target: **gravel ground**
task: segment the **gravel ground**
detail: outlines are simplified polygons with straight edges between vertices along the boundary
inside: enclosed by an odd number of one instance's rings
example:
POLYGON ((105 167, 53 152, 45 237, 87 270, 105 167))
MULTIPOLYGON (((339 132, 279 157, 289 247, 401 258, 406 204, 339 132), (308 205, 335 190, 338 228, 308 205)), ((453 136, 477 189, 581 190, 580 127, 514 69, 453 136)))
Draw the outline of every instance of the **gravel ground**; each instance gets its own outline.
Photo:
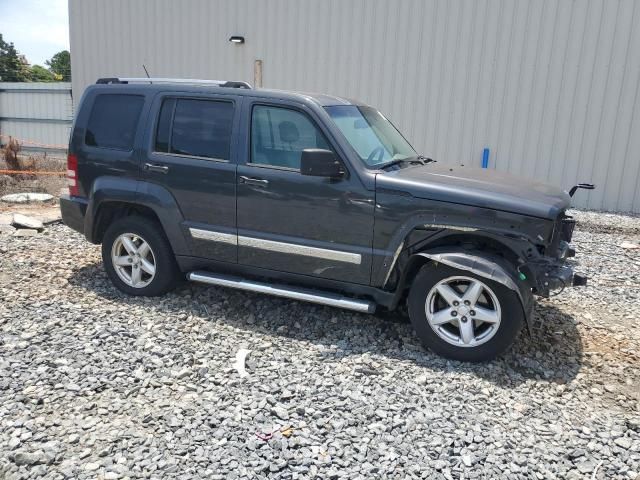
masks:
POLYGON ((590 285, 538 303, 536 317, 542 324, 532 337, 522 334, 511 352, 496 361, 478 366, 446 361, 420 347, 406 320, 371 316, 225 289, 190 285, 160 299, 131 298, 116 292, 103 273, 98 248, 60 224, 33 238, 0 237, 0 478, 287 478, 466 478, 561 478, 634 479, 640 474, 640 333, 637 314, 640 303, 640 251, 620 248, 622 241, 640 243, 640 217, 575 212, 581 222, 575 237, 579 270, 591 277, 590 285), (242 378, 233 366, 239 349, 250 349, 246 376, 242 378))

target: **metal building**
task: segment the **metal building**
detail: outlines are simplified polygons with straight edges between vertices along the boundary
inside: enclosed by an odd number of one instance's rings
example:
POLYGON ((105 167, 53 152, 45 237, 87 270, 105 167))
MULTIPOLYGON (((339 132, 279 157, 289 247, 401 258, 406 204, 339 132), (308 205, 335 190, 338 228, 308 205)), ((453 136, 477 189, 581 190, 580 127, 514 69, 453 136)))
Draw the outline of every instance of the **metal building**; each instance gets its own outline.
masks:
POLYGON ((8 142, 10 137, 16 139, 21 143, 23 150, 62 153, 66 152, 73 116, 71 90, 71 84, 62 82, 50 83, 6 83, 0 83, 0 145, 4 145, 8 142))
POLYGON ((153 76, 245 80, 265 87, 324 92, 360 99, 381 108, 420 152, 441 162, 480 166, 485 148, 490 150, 488 166, 568 187, 578 182, 595 182, 597 190, 577 193, 575 202, 578 206, 597 209, 640 212, 640 54, 640 1, 628 0, 269 0, 70 0, 70 29, 74 98, 79 98, 84 87, 102 76, 144 76, 143 63, 153 76), (244 36, 244 43, 229 42, 232 35, 244 36))

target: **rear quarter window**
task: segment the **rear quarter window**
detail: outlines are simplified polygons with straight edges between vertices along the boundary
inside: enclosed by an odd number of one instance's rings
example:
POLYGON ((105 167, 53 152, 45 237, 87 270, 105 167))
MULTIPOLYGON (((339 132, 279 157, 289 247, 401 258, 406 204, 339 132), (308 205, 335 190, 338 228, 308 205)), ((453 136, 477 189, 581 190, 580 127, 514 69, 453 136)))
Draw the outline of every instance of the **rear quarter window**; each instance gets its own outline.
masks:
POLYGON ((100 94, 96 96, 88 121, 85 136, 85 145, 118 150, 132 150, 138 123, 145 97, 141 95, 119 94, 100 94))

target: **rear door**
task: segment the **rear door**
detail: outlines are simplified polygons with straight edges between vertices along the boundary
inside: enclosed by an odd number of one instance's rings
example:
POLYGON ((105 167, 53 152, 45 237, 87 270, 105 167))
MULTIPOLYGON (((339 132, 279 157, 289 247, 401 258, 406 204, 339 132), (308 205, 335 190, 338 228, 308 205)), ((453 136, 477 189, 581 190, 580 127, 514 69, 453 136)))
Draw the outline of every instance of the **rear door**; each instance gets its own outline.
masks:
POLYGON ((185 237, 189 240, 193 256, 234 263, 237 262, 236 191, 236 170, 234 133, 237 129, 240 98, 230 95, 207 95, 166 93, 158 95, 154 102, 155 120, 146 157, 142 160, 143 178, 166 188, 174 197, 185 220, 182 226, 185 237))

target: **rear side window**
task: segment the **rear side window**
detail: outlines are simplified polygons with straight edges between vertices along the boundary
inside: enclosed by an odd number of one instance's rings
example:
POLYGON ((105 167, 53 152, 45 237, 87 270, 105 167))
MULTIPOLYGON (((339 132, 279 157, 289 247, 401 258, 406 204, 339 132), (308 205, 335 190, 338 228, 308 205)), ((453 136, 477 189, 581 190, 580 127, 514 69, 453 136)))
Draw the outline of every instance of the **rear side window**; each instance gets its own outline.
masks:
POLYGON ((230 159, 230 148, 234 107, 231 102, 194 99, 166 99, 162 104, 157 127, 155 145, 155 151, 175 154, 226 160, 230 159))
POLYGON ((96 96, 87 126, 85 137, 85 145, 120 150, 132 150, 139 118, 144 102, 144 97, 140 95, 114 94, 101 94, 96 96))

